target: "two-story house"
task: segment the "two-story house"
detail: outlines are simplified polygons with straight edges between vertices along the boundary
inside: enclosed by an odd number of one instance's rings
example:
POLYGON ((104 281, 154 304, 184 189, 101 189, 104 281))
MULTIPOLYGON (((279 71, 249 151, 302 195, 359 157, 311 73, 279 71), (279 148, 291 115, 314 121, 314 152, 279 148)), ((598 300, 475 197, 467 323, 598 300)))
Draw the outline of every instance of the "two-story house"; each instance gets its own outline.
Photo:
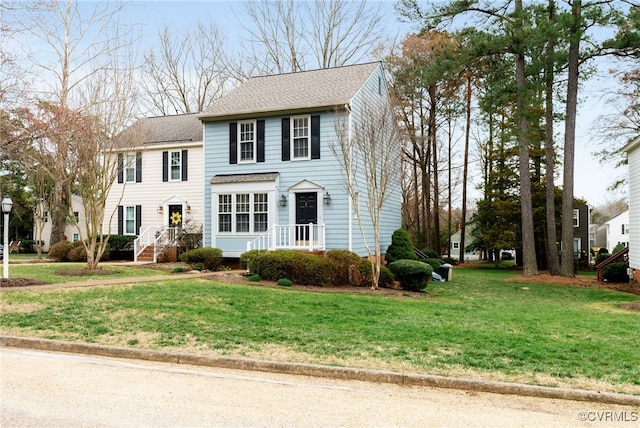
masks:
POLYGON ((137 235, 142 242, 135 255, 137 260, 140 251, 154 242, 157 237, 173 227, 189 228, 195 230, 201 228, 203 215, 203 159, 202 124, 195 114, 153 117, 140 119, 123 133, 123 150, 117 154, 118 176, 109 193, 105 209, 104 233, 132 235, 137 235))
POLYGON ((585 266, 589 264, 591 259, 590 248, 590 239, 591 225, 590 220, 592 207, 585 201, 574 198, 573 223, 574 230, 573 233, 573 249, 574 257, 581 261, 585 266))
POLYGON ((629 240, 629 265, 632 270, 635 280, 640 282, 640 137, 637 137, 623 148, 623 151, 627 153, 628 158, 629 182, 629 223, 630 227, 629 240))
MULTIPOLYGON (((250 78, 242 85, 217 101, 210 110, 198 115, 204 125, 204 172, 206 181, 204 199, 204 246, 221 248, 225 257, 236 258, 249 249, 278 248, 309 250, 347 249, 364 257, 368 253, 363 235, 371 249, 374 241, 366 189, 352 198, 347 191, 345 172, 335 148, 342 138, 351 138, 356 123, 362 123, 362 115, 373 108, 389 106, 390 100, 381 63, 376 62, 342 67, 250 78), (363 234, 358 224, 356 212, 360 212, 363 234)), ((389 189, 389 197, 381 208, 380 235, 382 252, 389 245, 393 231, 401 225, 401 194, 399 181, 389 189)), ((389 114, 384 125, 395 125, 393 115, 389 114)), ((396 168, 400 169, 400 153, 398 149, 396 168)))
POLYGON ((622 244, 627 247, 629 246, 630 232, 629 215, 629 211, 627 210, 605 223, 606 237, 606 247, 609 252, 613 252, 613 250, 618 244, 622 244))

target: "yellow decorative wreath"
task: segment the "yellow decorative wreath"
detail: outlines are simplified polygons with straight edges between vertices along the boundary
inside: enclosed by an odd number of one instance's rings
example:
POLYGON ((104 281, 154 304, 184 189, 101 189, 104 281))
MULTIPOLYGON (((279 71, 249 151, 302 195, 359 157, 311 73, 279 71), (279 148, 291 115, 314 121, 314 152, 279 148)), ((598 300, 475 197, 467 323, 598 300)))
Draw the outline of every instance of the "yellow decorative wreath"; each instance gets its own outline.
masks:
POLYGON ((172 225, 177 225, 181 224, 181 220, 182 216, 181 214, 177 212, 173 212, 170 218, 172 225))

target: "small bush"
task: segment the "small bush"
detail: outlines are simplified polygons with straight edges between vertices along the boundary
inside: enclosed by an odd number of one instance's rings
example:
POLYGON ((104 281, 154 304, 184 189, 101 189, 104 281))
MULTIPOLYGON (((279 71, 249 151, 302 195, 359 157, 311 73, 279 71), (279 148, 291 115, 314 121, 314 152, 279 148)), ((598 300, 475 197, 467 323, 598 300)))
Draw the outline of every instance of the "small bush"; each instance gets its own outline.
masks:
POLYGON ((611 254, 615 254, 624 249, 625 247, 626 246, 622 243, 618 243, 614 248, 611 253, 611 254))
POLYGON ((382 287, 389 287, 394 284, 395 279, 394 275, 390 269, 386 266, 381 266, 379 281, 379 286, 382 287))
POLYGON ((431 249, 424 249, 423 252, 428 258, 435 259, 439 259, 440 257, 438 253, 435 250, 431 249))
POLYGON ((195 263, 193 267, 194 270, 200 271, 204 270, 204 264, 199 262, 200 263, 195 263))
POLYGON ((415 254, 411 240, 406 230, 400 228, 393 232, 391 244, 388 247, 385 256, 386 262, 391 263, 400 260, 415 260, 418 258, 415 254))
POLYGON ((191 250, 184 253, 179 257, 181 261, 188 264, 195 269, 195 264, 202 264, 205 270, 213 271, 217 271, 221 266, 223 259, 221 250, 217 248, 200 248, 191 250))
POLYGON ((67 259, 72 262, 83 262, 87 261, 87 254, 86 250, 80 241, 76 241, 78 242, 73 243, 73 248, 69 251, 67 255, 67 259))
POLYGON ((244 257, 245 262, 249 265, 251 272, 259 274, 263 279, 275 281, 282 278, 289 278, 295 283, 322 286, 331 285, 332 265, 327 258, 316 255, 286 250, 279 250, 275 251, 271 251, 247 252, 254 253, 244 257))
POLYGON ((175 273, 182 273, 184 272, 184 268, 180 267, 175 267, 177 268, 174 268, 172 272, 175 273))
POLYGON ((621 263, 612 263, 604 267, 603 276, 604 280, 609 282, 616 283, 629 283, 629 276, 627 271, 628 267, 627 263, 621 263))
POLYGON ((277 281, 277 285, 289 287, 293 284, 291 280, 284 278, 282 278, 277 281))
POLYGON ((261 276, 257 274, 255 274, 248 277, 248 281, 254 282, 258 282, 261 281, 261 276))
POLYGON ((429 259, 420 260, 423 262, 429 264, 432 268, 433 271, 437 270, 444 262, 441 260, 437 258, 427 258, 429 259))
POLYGON ((602 253, 600 251, 596 257, 596 262, 595 260, 596 265, 600 264, 602 262, 607 259, 612 255, 608 253, 602 253))
POLYGON ((69 261, 68 254, 74 247, 73 243, 68 241, 61 241, 52 245, 49 250, 48 254, 48 258, 59 261, 69 261))
POLYGON ((431 278, 433 270, 429 264, 420 262, 415 260, 398 260, 389 264, 389 268, 399 282, 403 289, 413 291, 419 291, 427 287, 427 283, 431 278))
POLYGON ((326 258, 332 263, 331 280, 332 285, 337 286, 361 286, 364 281, 366 284, 367 268, 363 264, 369 265, 368 277, 372 276, 371 275, 370 263, 356 254, 350 251, 341 249, 331 249, 326 254, 326 258))

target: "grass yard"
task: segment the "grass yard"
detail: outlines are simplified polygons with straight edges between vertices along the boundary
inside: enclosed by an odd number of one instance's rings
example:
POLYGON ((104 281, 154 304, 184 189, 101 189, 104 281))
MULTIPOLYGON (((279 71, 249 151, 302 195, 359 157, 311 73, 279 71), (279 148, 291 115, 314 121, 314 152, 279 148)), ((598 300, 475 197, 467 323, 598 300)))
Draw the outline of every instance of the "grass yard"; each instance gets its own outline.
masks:
POLYGON ((640 312, 626 309, 622 305, 640 301, 640 296, 604 289, 504 281, 515 274, 503 270, 455 268, 453 283, 430 283, 426 293, 383 294, 379 293, 314 292, 288 288, 224 283, 201 279, 178 279, 168 276, 166 281, 122 286, 76 289, 6 291, 1 294, 0 332, 10 335, 27 336, 209 354, 242 356, 282 361, 303 362, 460 376, 640 394, 640 312))

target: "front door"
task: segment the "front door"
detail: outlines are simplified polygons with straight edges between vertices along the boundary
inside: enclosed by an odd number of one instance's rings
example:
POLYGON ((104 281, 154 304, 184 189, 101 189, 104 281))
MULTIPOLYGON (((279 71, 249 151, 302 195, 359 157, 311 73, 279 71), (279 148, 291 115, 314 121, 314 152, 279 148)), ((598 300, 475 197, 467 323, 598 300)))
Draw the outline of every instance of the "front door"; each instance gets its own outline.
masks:
POLYGON ((183 218, 182 205, 168 205, 168 223, 169 227, 182 227, 183 223, 183 218))
POLYGON ((308 193, 296 193, 296 225, 307 225, 305 226, 296 226, 296 241, 308 241, 310 237, 309 223, 317 224, 317 193, 313 192, 308 193))

